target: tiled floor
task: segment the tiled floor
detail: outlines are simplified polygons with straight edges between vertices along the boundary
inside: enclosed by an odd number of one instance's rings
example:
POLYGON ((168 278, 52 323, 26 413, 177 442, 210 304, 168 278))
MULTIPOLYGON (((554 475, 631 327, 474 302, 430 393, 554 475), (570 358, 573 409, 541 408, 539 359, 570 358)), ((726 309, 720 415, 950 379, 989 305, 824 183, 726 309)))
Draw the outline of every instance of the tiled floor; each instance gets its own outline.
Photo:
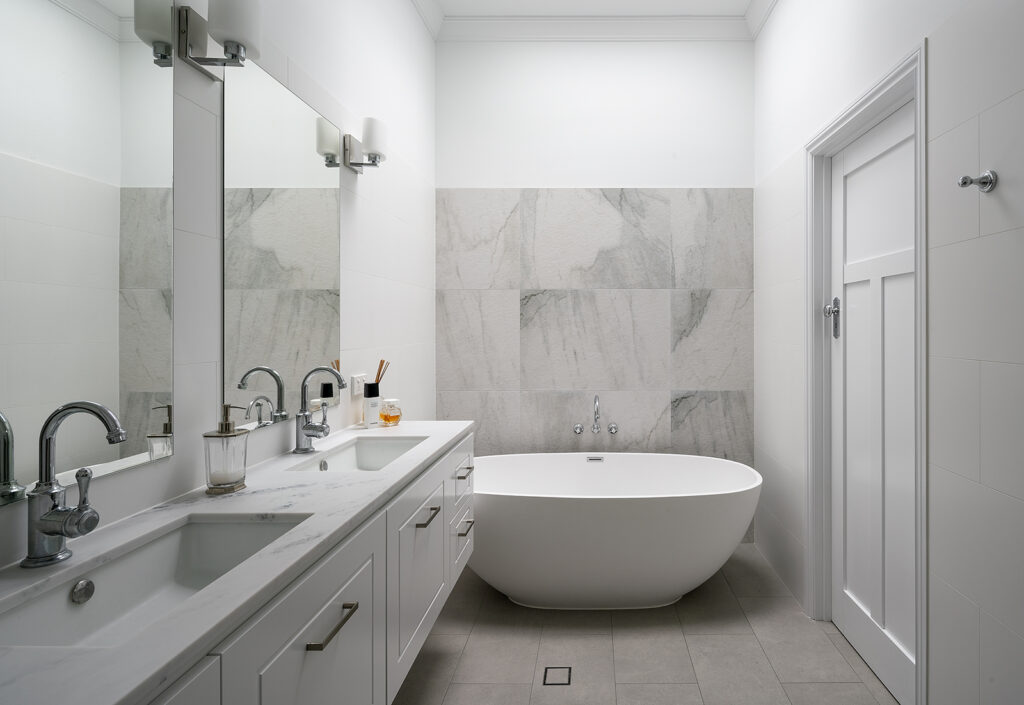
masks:
POLYGON ((833 624, 808 620, 782 582, 752 544, 743 544, 719 573, 673 606, 645 611, 585 612, 531 610, 511 603, 467 569, 452 594, 396 700, 394 705, 896 705, 895 701, 833 624), (571 666, 571 685, 542 685, 546 666, 571 666))

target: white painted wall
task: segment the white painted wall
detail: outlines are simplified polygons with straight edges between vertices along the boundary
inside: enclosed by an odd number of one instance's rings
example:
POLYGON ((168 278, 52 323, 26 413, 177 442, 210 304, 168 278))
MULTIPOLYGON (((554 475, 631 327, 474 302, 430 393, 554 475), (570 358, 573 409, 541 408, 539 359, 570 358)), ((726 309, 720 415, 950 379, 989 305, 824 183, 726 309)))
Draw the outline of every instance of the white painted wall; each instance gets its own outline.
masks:
POLYGON ((755 136, 754 279, 756 294, 755 333, 755 437, 756 467, 766 477, 757 520, 757 544, 801 602, 805 598, 806 490, 807 473, 805 328, 807 312, 806 297, 805 144, 916 47, 958 7, 967 7, 967 0, 912 0, 896 4, 882 0, 780 0, 755 42, 755 136))
POLYGON ((1024 23, 1024 5, 1016 0, 975 0, 929 35, 928 156, 929 235, 930 553, 930 704, 935 705, 971 705, 1020 702, 1024 687, 1024 476, 1022 469, 1024 414, 1024 328, 1004 313, 1024 300, 1024 279, 1019 275, 1024 253, 1024 59, 1020 36, 1024 23), (976 174, 992 168, 1001 176, 997 189, 988 195, 956 186, 958 176, 976 174), (965 58, 987 53, 989 62, 984 70, 965 58))
POLYGON ((750 42, 496 42, 444 43, 438 44, 438 186, 446 188, 485 187, 751 187, 753 175, 753 49, 750 42))
MULTIPOLYGON (((260 63, 317 110, 343 126, 352 116, 373 115, 385 121, 392 131, 392 145, 386 165, 360 177, 343 175, 342 270, 342 360, 345 373, 369 369, 379 356, 393 360, 385 391, 400 396, 409 417, 433 418, 435 406, 434 359, 434 42, 410 0, 380 0, 370 3, 353 0, 268 0, 264 5, 265 49, 260 63)), ((92 498, 106 524, 204 484, 201 433, 215 427, 221 387, 221 176, 220 172, 222 87, 181 64, 175 69, 174 143, 174 330, 175 455, 171 458, 95 480, 92 498)), ((0 566, 21 557, 25 548, 24 503, 0 508, 0 566)), ((250 463, 287 449, 293 440, 293 425, 283 424, 250 440, 250 463)), ((352 420, 355 412, 343 407, 331 422, 339 426, 352 420)), ((187 3, 205 13, 205 1, 187 3)), ((26 55, 39 56, 37 41, 26 55)), ((21 66, 21 61, 7 60, 5 66, 21 66)), ((42 55, 65 59, 60 52, 42 55)))

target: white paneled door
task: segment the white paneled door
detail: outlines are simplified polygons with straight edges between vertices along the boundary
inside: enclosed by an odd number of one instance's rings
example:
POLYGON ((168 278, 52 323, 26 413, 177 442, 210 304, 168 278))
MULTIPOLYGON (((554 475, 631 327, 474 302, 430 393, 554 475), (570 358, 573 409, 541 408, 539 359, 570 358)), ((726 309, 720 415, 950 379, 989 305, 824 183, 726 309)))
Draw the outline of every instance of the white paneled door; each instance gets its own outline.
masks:
POLYGON ((915 693, 915 215, 915 113, 912 101, 860 137, 832 159, 832 289, 839 302, 828 329, 832 337, 832 619, 902 705, 912 705, 915 693))

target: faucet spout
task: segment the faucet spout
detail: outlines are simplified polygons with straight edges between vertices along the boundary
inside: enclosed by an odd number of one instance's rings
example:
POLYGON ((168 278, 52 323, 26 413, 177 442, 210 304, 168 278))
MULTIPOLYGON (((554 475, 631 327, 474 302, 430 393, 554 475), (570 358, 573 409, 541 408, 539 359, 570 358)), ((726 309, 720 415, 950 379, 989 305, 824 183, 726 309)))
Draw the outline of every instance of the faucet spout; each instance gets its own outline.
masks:
POLYGON ((320 366, 312 369, 304 377, 301 385, 300 408, 295 417, 296 423, 296 444, 293 452, 299 454, 315 452, 312 443, 312 438, 325 438, 331 431, 326 419, 326 408, 323 408, 323 417, 320 423, 312 423, 312 415, 309 409, 309 384, 312 377, 321 372, 328 373, 334 376, 339 385, 339 389, 345 389, 347 385, 343 377, 339 371, 327 366, 320 366))
POLYGON ((128 436, 116 416, 106 406, 88 401, 79 401, 63 405, 53 412, 46 420, 40 434, 39 485, 52 485, 55 481, 56 439, 57 430, 66 418, 77 413, 87 413, 96 417, 105 426, 107 443, 112 444, 124 442, 128 436))
POLYGON ((594 423, 591 429, 594 434, 600 433, 601 428, 599 423, 600 415, 600 408, 599 395, 595 394, 594 403, 594 423))
POLYGON ((4 414, 0 411, 0 505, 12 503, 25 497, 25 488, 17 483, 13 478, 14 467, 13 462, 13 447, 14 439, 13 428, 4 414))
POLYGON ((272 414, 273 421, 278 421, 288 419, 288 414, 284 406, 285 386, 282 378, 276 370, 266 366, 257 366, 247 371, 242 377, 237 385, 239 389, 246 390, 250 376, 257 372, 263 372, 271 376, 275 383, 277 391, 277 402, 272 414))

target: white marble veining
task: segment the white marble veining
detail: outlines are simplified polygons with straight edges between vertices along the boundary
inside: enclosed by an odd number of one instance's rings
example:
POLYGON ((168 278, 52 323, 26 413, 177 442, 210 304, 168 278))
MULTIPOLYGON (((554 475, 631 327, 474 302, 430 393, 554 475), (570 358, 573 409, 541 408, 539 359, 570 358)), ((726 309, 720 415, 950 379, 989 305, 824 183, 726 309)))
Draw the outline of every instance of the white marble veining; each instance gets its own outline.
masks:
POLYGON ((753 465, 752 394, 744 391, 673 391, 671 403, 672 451, 678 453, 719 457, 753 465))
POLYGON ((751 189, 674 189, 667 191, 670 208, 671 245, 675 288, 753 288, 753 193, 751 189))
POLYGON ((522 224, 519 189, 438 189, 436 199, 437 230, 436 235, 436 285, 438 289, 518 289, 520 282, 520 248, 522 224))
POLYGON ((521 393, 521 422, 522 436, 518 452, 569 452, 592 451, 665 452, 670 451, 670 400, 668 391, 600 391, 601 421, 601 433, 592 434, 594 393, 587 391, 538 391, 521 393), (575 423, 582 423, 585 431, 577 436, 572 430, 575 423), (619 426, 618 434, 613 435, 608 432, 608 424, 613 422, 619 426))
POLYGON ((518 290, 469 291, 445 291, 437 290, 436 342, 437 390, 516 390, 519 384, 520 346, 520 331, 518 323, 519 303, 518 290))
MULTIPOLYGON (((76 578, 161 534, 169 524, 195 515, 234 513, 265 516, 268 521, 281 514, 309 514, 302 523, 177 607, 159 616, 152 624, 119 645, 108 648, 60 648, 0 647, 0 702, 32 705, 64 701, 68 693, 91 705, 148 702, 273 597, 382 506, 431 463, 437 460, 472 429, 472 422, 404 422, 398 428, 367 431, 345 430, 317 443, 318 453, 307 456, 281 455, 249 470, 246 489, 232 495, 209 497, 202 488, 70 542, 74 556, 58 566, 33 572, 14 565, 0 570, 0 612, 14 608, 42 592, 76 578), (427 436, 426 440, 378 472, 303 473, 290 470, 298 465, 315 464, 333 449, 357 435, 384 436, 397 433, 427 436)), ((102 497, 92 500, 102 511, 102 497)))
POLYGON ((672 341, 671 345, 672 387, 678 389, 753 389, 754 376, 753 291, 748 289, 680 289, 672 291, 672 341))
POLYGON ((601 290, 554 290, 522 291, 520 305, 520 349, 523 389, 667 389, 669 385, 669 292, 665 290, 601 290))
POLYGON ((477 428, 474 438, 474 450, 477 455, 492 455, 517 453, 520 449, 520 391, 439 391, 437 397, 437 416, 443 419, 477 419, 477 428))
POLYGON ((120 210, 119 285, 121 289, 171 289, 172 267, 172 242, 173 228, 171 218, 172 188, 126 188, 120 188, 120 210))
POLYGON ((672 282, 669 236, 669 203, 663 192, 656 190, 631 189, 525 189, 522 196, 523 241, 521 250, 522 264, 522 287, 535 289, 598 288, 630 289, 637 288, 671 288, 672 282))

